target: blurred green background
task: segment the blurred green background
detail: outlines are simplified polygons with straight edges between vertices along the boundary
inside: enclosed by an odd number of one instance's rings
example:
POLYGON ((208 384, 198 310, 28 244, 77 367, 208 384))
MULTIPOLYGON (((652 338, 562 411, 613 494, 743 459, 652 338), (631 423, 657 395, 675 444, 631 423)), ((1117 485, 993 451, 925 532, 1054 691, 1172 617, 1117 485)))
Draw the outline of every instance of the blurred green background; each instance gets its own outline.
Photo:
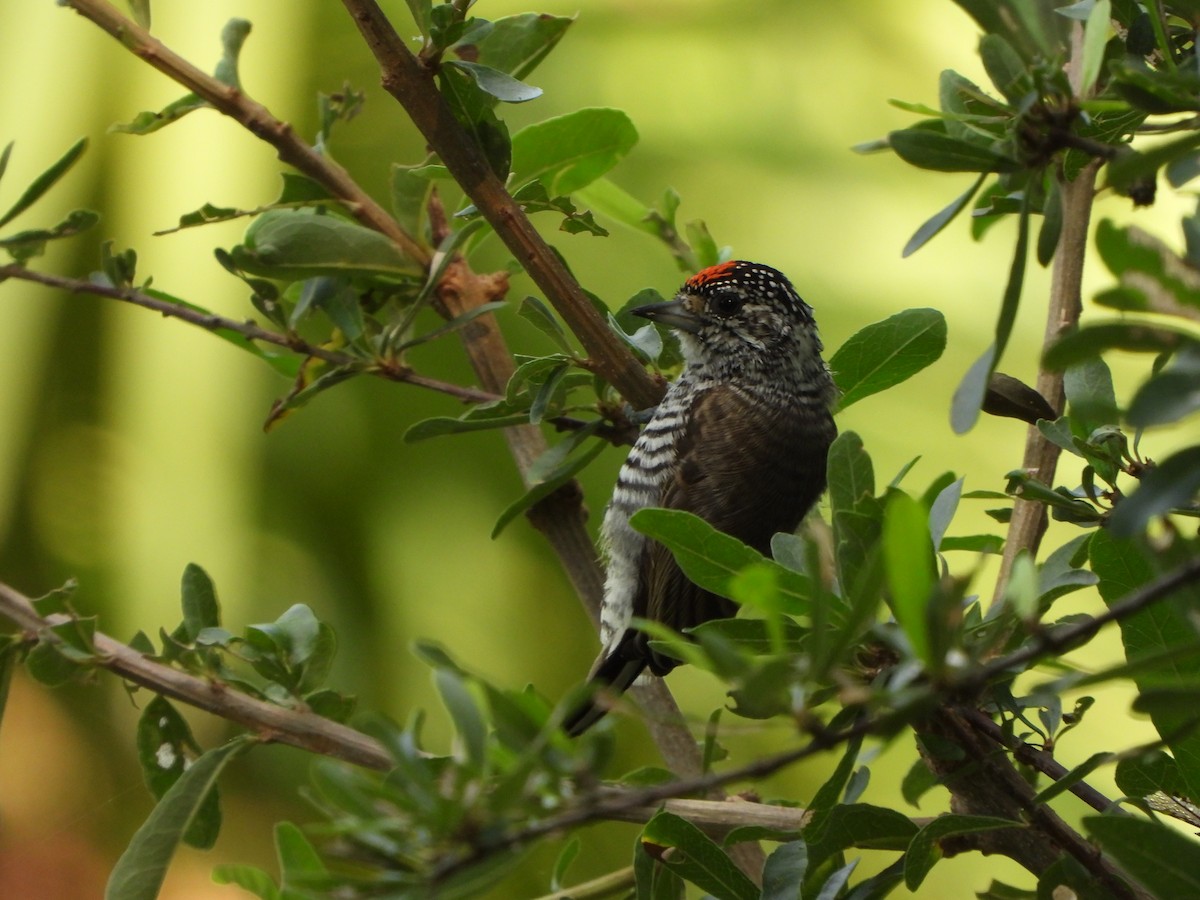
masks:
MULTIPOLYGON (((492 522, 521 490, 500 434, 458 436, 407 446, 400 439, 408 425, 431 414, 457 415, 453 400, 363 378, 324 395, 267 435, 261 428, 272 400, 289 387, 263 365, 200 330, 109 302, 11 282, 0 287, 0 578, 34 596, 77 576, 77 605, 119 638, 178 621, 178 576, 192 560, 215 579, 232 631, 304 601, 337 627, 341 648, 333 685, 360 695, 361 705, 403 719, 415 706, 432 709, 431 741, 448 734, 426 671, 408 650, 416 637, 439 641, 462 663, 511 688, 530 682, 554 698, 585 674, 597 644, 585 616, 543 542, 522 519, 491 541, 492 522)), ((910 306, 938 306, 948 317, 951 343, 943 360, 901 388, 865 401, 840 417, 840 427, 861 432, 883 484, 913 456, 923 457, 907 482, 918 491, 947 468, 967 477, 966 489, 1003 489, 1003 473, 1020 465, 1024 429, 1012 420, 985 420, 963 438, 948 429, 949 399, 963 371, 988 344, 1008 267, 1013 227, 1002 223, 982 246, 971 242, 961 221, 909 261, 899 251, 917 225, 967 187, 969 177, 915 172, 891 156, 858 157, 848 148, 912 121, 888 97, 935 103, 938 71, 952 67, 981 82, 974 25, 948 0, 814 4, 725 0, 545 0, 539 6, 484 0, 474 11, 487 19, 530 9, 579 17, 564 42, 529 80, 546 91, 533 103, 503 109, 512 128, 583 106, 619 106, 635 120, 642 142, 611 177, 648 203, 672 185, 683 197, 681 219, 703 218, 720 244, 786 271, 815 309, 830 351, 863 326, 910 306)), ((0 3, 0 142, 17 141, 0 206, 82 134, 92 141, 83 163, 17 226, 47 225, 79 205, 103 211, 103 224, 85 239, 57 245, 36 267, 79 277, 96 268, 100 239, 139 251, 139 278, 152 273, 157 287, 235 318, 253 316, 245 287, 217 266, 211 248, 237 243, 244 221, 152 237, 204 202, 250 208, 278 195, 280 167, 269 148, 214 112, 203 110, 148 138, 107 133, 108 127, 184 93, 84 20, 48 0, 0 3)), ((48 693, 18 673, 0 737, 0 896, 96 897, 112 862, 150 807, 132 751, 136 707, 112 679, 48 693)), ((313 0, 160 0, 154 7, 154 33, 182 55, 211 71, 225 20, 236 15, 254 22, 240 65, 246 91, 312 138, 318 92, 350 85, 367 92, 365 113, 335 132, 333 153, 368 190, 385 199, 389 163, 420 161, 424 145, 387 95, 341 4, 313 0)), ((226 829, 213 853, 181 852, 164 897, 239 897, 208 879, 216 861, 271 863, 270 823, 314 818, 295 792, 308 760, 288 748, 263 748, 238 765, 225 786, 226 829)), ((665 251, 644 235, 614 229, 610 239, 547 232, 587 287, 616 308, 642 287, 671 293, 683 278, 665 251)), ((920 896, 957 898, 986 887, 993 874, 1029 883, 1009 866, 973 857, 940 865, 920 896)), ((1033 272, 1005 370, 1032 381, 1041 335, 1045 272, 1033 272)), ((1109 694, 1064 752, 1068 765, 1103 747, 1107 729, 1150 731, 1128 717, 1125 695, 1109 694)), ((596 826, 573 875, 582 878, 626 863, 634 826, 596 826)), ((557 844, 547 841, 494 896, 533 896, 545 890, 557 844)), ((876 761, 868 801, 890 803, 914 752, 903 740, 876 761)), ((697 722, 724 701, 715 680, 680 670, 671 684, 697 722)), ((830 762, 818 759, 765 783, 761 793, 808 800, 830 762)), ((424 373, 471 383, 461 348, 451 339, 414 357, 424 373)), ((787 730, 725 718, 738 754, 788 744, 787 730)), ((613 449, 582 476, 595 527, 622 454, 613 449)), ((620 723, 620 766, 656 762, 639 726, 620 723)), ((994 530, 978 502, 966 502, 952 533, 994 530)), ((514 348, 542 345, 520 319, 501 316, 514 348)), ((192 715, 202 743, 221 740, 223 723, 192 715)), ((476 261, 480 271, 506 263, 494 238, 476 261)), ((403 33, 414 33, 403 2, 389 3, 403 33)), ((1109 200, 1103 213, 1126 219, 1125 203, 1109 200)), ((510 295, 517 300, 534 289, 519 276, 510 295)), ((1073 535, 1053 531, 1048 549, 1073 535)), ((932 793, 919 814, 939 809, 932 793)), ((1178 216, 1160 204, 1158 222, 1178 216)))

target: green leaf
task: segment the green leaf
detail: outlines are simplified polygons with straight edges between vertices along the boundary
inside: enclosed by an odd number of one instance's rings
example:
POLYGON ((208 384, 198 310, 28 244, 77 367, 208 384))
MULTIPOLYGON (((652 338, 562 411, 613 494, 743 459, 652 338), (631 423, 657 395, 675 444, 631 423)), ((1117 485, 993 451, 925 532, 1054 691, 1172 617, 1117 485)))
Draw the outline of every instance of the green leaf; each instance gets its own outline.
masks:
POLYGON ((522 80, 539 65, 564 36, 568 27, 573 24, 575 18, 533 13, 524 13, 497 19, 476 30, 468 30, 450 50, 459 57, 496 69, 522 80))
POLYGON ((105 900, 154 900, 157 896, 175 849, 199 813, 226 766, 255 743, 254 739, 242 737, 204 753, 185 771, 163 797, 135 834, 110 875, 105 892, 105 900))
POLYGON ((938 359, 945 348, 947 331, 944 316, 935 309, 920 308, 906 310, 864 328, 848 339, 833 356, 829 364, 841 394, 838 408, 843 410, 859 400, 903 382, 938 359))
POLYGON ((910 128, 891 132, 888 136, 888 142, 895 153, 907 162, 920 168, 946 172, 974 172, 983 173, 1016 171, 1019 167, 1015 162, 1000 155, 987 148, 952 137, 942 132, 920 127, 910 128))
POLYGON ((957 434, 964 434, 970 430, 977 420, 984 401, 988 384, 996 357, 995 346, 991 345, 969 368, 953 395, 951 411, 951 423, 953 431, 957 434))
POLYGON ((609 232, 597 223, 590 211, 580 212, 571 200, 564 196, 550 198, 541 182, 536 180, 528 183, 514 193, 513 197, 527 214, 546 211, 556 212, 564 216, 559 228, 569 234, 588 233, 598 236, 607 236, 609 232))
POLYGON ((667 812, 659 812, 647 823, 640 837, 641 844, 666 867, 719 900, 759 900, 760 894, 756 886, 742 873, 725 852, 696 826, 682 818, 667 812))
POLYGON ((1015 321, 1022 291, 1028 252, 1030 209, 1030 194, 1027 190, 1023 198, 1018 221, 1018 233, 1009 275, 1002 301, 1001 309, 996 326, 992 372, 1002 357, 1015 321))
POLYGON ((577 857, 582 847, 581 839, 576 834, 565 844, 556 861, 551 876, 550 887, 552 892, 559 892, 563 890, 567 872, 570 866, 577 857))
POLYGON ((598 213, 629 228, 657 236, 661 234, 662 223, 653 220, 656 214, 646 205, 616 185, 610 179, 601 177, 584 187, 574 192, 574 196, 583 204, 598 213))
MULTIPOLYGON (((985 26, 986 32, 980 40, 979 53, 984 68, 997 90, 1011 103, 1018 103, 1026 92, 1030 81, 1025 62, 1020 55, 1008 41, 994 30, 985 26)), ((1002 8, 998 3, 993 8, 998 11, 1002 8)))
MULTIPOLYGON (((254 343, 239 332, 224 328, 215 328, 209 333, 264 361, 280 374, 290 378, 296 378, 301 362, 294 354, 277 352, 273 349, 254 343)), ((141 292, 153 298, 188 310, 211 316, 211 311, 203 307, 156 289, 148 287, 142 287, 141 292)))
POLYGON ((1049 785, 1035 796, 1032 802, 1043 804, 1065 792, 1080 782, 1099 767, 1113 761, 1116 754, 1105 752, 1100 752, 1094 754, 1049 785))
POLYGON ((150 0, 128 0, 131 14, 134 20, 145 29, 149 30, 151 26, 151 19, 150 0))
POLYGON ((913 254, 942 230, 970 203, 986 178, 986 173, 980 175, 966 191, 921 225, 908 241, 902 251, 902 257, 906 258, 913 254))
POLYGON ((263 900, 284 900, 283 896, 269 874, 254 866, 235 864, 223 864, 213 867, 212 878, 215 883, 222 885, 235 885, 263 900))
POLYGON ((441 92, 456 118, 479 148, 495 175, 502 181, 508 180, 513 159, 513 149, 506 124, 498 118, 493 110, 495 99, 480 88, 472 75, 457 66, 443 65, 438 74, 441 92))
POLYGON ((33 229, 19 232, 0 239, 0 245, 17 263, 22 263, 43 253, 47 241, 72 237, 94 226, 101 219, 98 214, 89 210, 78 209, 71 211, 65 219, 48 229, 33 229))
POLYGON ((878 539, 884 510, 874 496, 875 480, 873 466, 859 436, 851 431, 840 434, 830 447, 827 463, 827 474, 839 580, 844 590, 854 589, 878 539))
POLYGON ((1102 323, 1081 327, 1063 336, 1045 352, 1043 362, 1049 369, 1062 370, 1076 363, 1115 349, 1136 352, 1163 353, 1196 344, 1196 336, 1186 330, 1158 323, 1153 325, 1122 321, 1102 323))
POLYGON ((527 412, 486 418, 471 419, 442 417, 435 417, 417 422, 404 433, 403 440, 407 443, 412 443, 438 436, 471 432, 527 424, 529 420, 527 412))
POLYGON ((1168 754, 1160 750, 1149 750, 1137 757, 1124 759, 1118 761, 1114 774, 1115 780, 1120 790, 1126 795, 1136 797, 1146 797, 1157 792, 1173 795, 1180 794, 1185 790, 1174 761, 1168 754))
POLYGON ((215 78, 230 87, 241 90, 241 85, 238 70, 238 59, 243 45, 252 28, 251 22, 244 19, 232 18, 223 26, 221 34, 222 56, 213 72, 215 78))
POLYGON ((1113 512, 1110 524, 1113 534, 1118 537, 1130 537, 1141 532, 1152 517, 1165 515, 1176 507, 1194 506, 1200 493, 1200 444, 1175 453, 1144 474, 1137 489, 1122 501, 1113 512))
POLYGON ((285 396, 274 402, 264 425, 264 430, 269 430, 281 421, 292 411, 305 406, 321 393, 361 374, 363 370, 358 364, 331 367, 312 380, 306 371, 302 377, 298 377, 293 389, 285 396))
POLYGON ((415 173, 417 166, 403 166, 399 164, 393 164, 390 173, 390 183, 391 205, 398 224, 407 234, 415 239, 420 240, 426 207, 432 188, 432 180, 415 173))
POLYGON ((1070 419, 1072 425, 1089 434, 1102 426, 1117 425, 1119 418, 1111 372, 1104 360, 1097 357, 1078 362, 1067 368, 1064 374, 1064 390, 1070 406, 1070 419))
POLYGON ((0 153, 0 182, 2 180, 7 168, 11 153, 15 145, 15 141, 10 141, 0 153))
POLYGON ((804 841, 798 840, 782 844, 773 851, 767 859, 763 871, 763 884, 761 900, 797 900, 801 895, 801 888, 808 866, 807 849, 804 841))
POLYGON ((933 548, 927 523, 927 515, 920 503, 902 492, 895 492, 887 503, 883 523, 883 553, 892 608, 898 622, 908 639, 917 657, 930 667, 937 662, 931 658, 931 644, 926 609, 933 596, 936 577, 933 548))
MULTIPOLYGON (((1192 132, 1172 141, 1161 143, 1146 151, 1133 151, 1122 154, 1110 162, 1106 167, 1109 185, 1119 190, 1128 190, 1129 186, 1140 179, 1154 177, 1158 169, 1200 147, 1200 135, 1192 132)), ((1196 110, 1196 104, 1193 98, 1188 108, 1196 110)))
POLYGON ((428 36, 430 32, 431 14, 431 8, 432 4, 431 0, 406 0, 407 5, 413 17, 415 23, 422 34, 428 36))
POLYGON ((211 106, 208 102, 195 93, 189 93, 177 99, 158 111, 145 111, 138 113, 129 123, 121 123, 110 126, 109 132, 124 133, 139 136, 150 134, 178 120, 193 111, 211 106))
POLYGON ((195 563, 188 563, 182 577, 181 590, 185 632, 188 642, 193 642, 203 628, 216 628, 220 626, 220 611, 214 585, 205 571, 195 563))
POLYGON ((935 864, 943 855, 940 840, 953 836, 1007 828, 1024 827, 1023 823, 987 816, 946 814, 939 816, 919 831, 913 838, 905 858, 905 883, 910 891, 916 891, 935 864))
POLYGON ((573 352, 566 331, 544 301, 532 296, 527 296, 518 308, 518 314, 552 340, 563 353, 569 354, 573 352))
POLYGON ((505 301, 490 301, 470 309, 426 333, 411 338, 395 345, 394 352, 400 352, 456 332, 460 330, 478 317, 504 309, 507 305, 505 301))
POLYGON ((512 162, 513 184, 520 185, 539 179, 550 196, 567 195, 590 184, 607 172, 631 150, 638 140, 637 130, 626 114, 619 110, 603 108, 587 108, 528 126, 514 135, 512 143, 512 162))
POLYGON ((1063 223, 1062 199, 1058 179, 1051 177, 1047 179, 1048 185, 1043 206, 1043 222, 1039 231, 1036 248, 1036 256, 1040 266, 1048 266, 1053 259, 1058 245, 1063 223))
POLYGON ((21 661, 23 650, 22 643, 11 635, 0 635, 0 721, 2 721, 6 706, 13 673, 16 667, 21 661))
MULTIPOLYGON (((834 819, 833 811, 837 808, 852 775, 862 747, 863 739, 861 735, 856 735, 847 741, 844 751, 834 771, 817 791, 809 805, 811 816, 803 831, 805 839, 810 845, 823 839, 827 829, 834 819)), ((847 713, 843 710, 842 717, 846 717, 847 713)))
POLYGON ((809 869, 815 870, 836 854, 850 848, 893 850, 905 850, 919 829, 908 817, 893 809, 860 803, 842 803, 829 809, 827 821, 819 839, 808 839, 809 869))
POLYGON ((325 275, 379 275, 410 279, 420 272, 415 262, 409 259, 384 235, 360 225, 332 215, 320 215, 309 209, 267 211, 248 227, 242 246, 234 247, 230 254, 238 268, 255 275, 288 280, 296 280, 325 275))
POLYGON ((699 586, 723 597, 730 597, 730 582, 734 575, 751 565, 762 565, 773 571, 778 581, 780 595, 785 601, 783 610, 792 615, 807 614, 812 594, 810 578, 785 568, 734 538, 719 532, 701 518, 682 510, 644 509, 635 513, 630 520, 631 526, 641 533, 667 547, 689 579, 699 586))
POLYGON ((458 673, 446 668, 437 668, 434 673, 437 690, 454 723, 457 734, 466 752, 467 759, 472 766, 482 770, 486 759, 487 724, 464 678, 458 673))
POLYGON ((64 654, 60 649, 58 642, 43 641, 34 646, 27 655, 25 660, 26 668, 30 676, 40 683, 49 687, 56 687, 70 682, 80 677, 89 670, 78 661, 64 654))
POLYGON ((1200 847, 1194 839, 1162 824, 1124 816, 1085 817, 1083 823, 1089 835, 1127 872, 1135 878, 1155 896, 1163 898, 1178 898, 1200 896, 1200 847))
POLYGON ((1111 0, 1095 0, 1087 19, 1084 31, 1083 47, 1078 96, 1086 96, 1095 84, 1099 76, 1111 25, 1111 0))
POLYGON ((684 900, 686 886, 681 878, 648 853, 645 845, 639 840, 635 845, 633 866, 635 879, 635 895, 638 900, 684 900))
MULTIPOLYGON (((186 721, 170 702, 157 695, 147 704, 138 722, 137 733, 138 757, 147 786, 156 799, 160 800, 200 755, 201 750, 186 721)), ((209 849, 215 844, 222 822, 218 791, 214 786, 198 807, 182 839, 191 846, 201 849, 209 849)))
MULTIPOLYGON (((0 227, 8 223, 32 205, 39 199, 72 168, 85 151, 88 143, 86 138, 80 138, 56 161, 33 181, 4 215, 0 217, 0 227)), ((0 164, 0 175, 6 166, 12 144, 8 144, 0 164)))
POLYGON ((1148 292, 1154 292, 1159 302, 1156 306, 1168 308, 1174 304, 1200 309, 1200 282, 1194 270, 1187 265, 1172 248, 1156 237, 1135 226, 1119 227, 1107 218, 1097 225, 1095 243, 1102 260, 1112 273, 1120 277, 1124 288, 1143 296, 1148 292))
POLYGON ((189 228, 240 218, 260 215, 268 210, 323 205, 331 205, 334 199, 321 185, 299 174, 286 172, 281 174, 283 186, 279 197, 272 203, 252 209, 242 209, 231 207, 219 207, 206 202, 199 210, 181 215, 177 226, 155 231, 155 236, 170 234, 189 228))
POLYGON ((485 93, 503 102, 512 103, 522 103, 539 97, 542 93, 541 89, 527 84, 497 69, 487 66, 465 61, 451 60, 445 62, 443 67, 448 66, 456 67, 466 72, 485 93))
POLYGON ((514 518, 568 482, 580 471, 605 450, 608 445, 604 442, 597 440, 587 449, 582 452, 571 455, 562 466, 547 475, 545 479, 531 486, 527 492, 503 511, 493 527, 491 538, 496 538, 514 518))
POLYGON ((1131 401, 1126 418, 1130 424, 1139 427, 1167 424, 1177 421, 1200 410, 1200 346, 1190 345, 1180 352, 1170 368, 1151 377, 1138 390, 1131 401))
MULTIPOLYGON (((1173 596, 1160 601, 1119 622, 1126 657, 1130 664, 1160 655, 1166 661, 1149 673, 1136 671, 1134 678, 1141 694, 1157 688, 1193 688, 1200 680, 1200 659, 1196 655, 1169 657, 1170 651, 1193 648, 1198 638, 1190 617, 1200 598, 1200 591, 1194 585, 1178 589, 1173 596)), ((1091 567, 1099 579, 1098 590, 1106 605, 1111 606, 1180 560, 1181 552, 1151 550, 1134 541, 1117 539, 1107 530, 1099 530, 1088 544, 1091 567)), ((1172 751, 1188 797, 1200 797, 1200 735, 1194 727, 1195 713, 1194 704, 1176 704, 1170 709, 1158 708, 1151 712, 1151 720, 1172 751)))
POLYGON ((286 893, 289 888, 302 888, 328 875, 328 871, 317 852, 299 828, 290 822, 278 822, 275 827, 275 844, 280 866, 281 886, 286 893))

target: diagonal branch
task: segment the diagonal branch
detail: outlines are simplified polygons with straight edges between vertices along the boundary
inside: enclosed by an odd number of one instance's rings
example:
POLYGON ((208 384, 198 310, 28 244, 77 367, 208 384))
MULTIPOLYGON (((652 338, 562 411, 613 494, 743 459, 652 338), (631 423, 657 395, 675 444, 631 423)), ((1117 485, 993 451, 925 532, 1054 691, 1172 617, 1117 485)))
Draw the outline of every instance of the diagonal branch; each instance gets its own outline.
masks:
POLYGON ((1090 640, 1105 624, 1127 618, 1163 599, 1184 585, 1200 579, 1200 557, 1184 563, 1142 586, 1111 605, 1103 612, 1074 624, 1052 629, 1039 629, 1025 646, 1005 656, 996 658, 982 666, 966 673, 953 684, 957 690, 968 693, 980 689, 990 681, 1009 672, 1021 671, 1029 663, 1047 656, 1062 654, 1078 647, 1090 640))
POLYGON ((297 136, 290 124, 274 117, 266 107, 250 98, 243 90, 224 83, 201 70, 168 48, 133 20, 123 15, 105 0, 62 0, 62 5, 68 6, 112 36, 135 55, 202 98, 223 114, 237 121, 253 134, 276 149, 279 159, 320 184, 342 203, 361 223, 386 235, 407 255, 423 266, 428 266, 431 254, 350 177, 342 167, 297 136))
POLYGON ((434 84, 433 73, 411 53, 375 0, 342 0, 379 63, 384 88, 396 98, 454 178, 565 321, 591 357, 590 368, 615 387, 637 409, 655 406, 664 393, 603 321, 559 257, 543 239, 494 173, 476 144, 458 122, 434 84))
POLYGON ((464 402, 484 403, 498 399, 499 395, 419 375, 405 365, 385 360, 368 360, 313 344, 294 334, 284 334, 263 329, 252 321, 239 321, 150 295, 129 287, 118 287, 77 279, 36 272, 14 264, 0 265, 0 283, 8 278, 28 281, 78 294, 84 293, 121 301, 160 313, 163 317, 175 318, 214 333, 224 332, 235 333, 250 341, 257 341, 281 347, 297 354, 322 360, 333 365, 358 368, 387 380, 407 383, 452 396, 464 402))
MULTIPOLYGON (((376 770, 389 770, 393 765, 391 757, 377 741, 353 729, 306 710, 291 709, 264 701, 228 688, 220 682, 199 678, 157 662, 105 634, 96 632, 93 642, 98 654, 93 662, 131 682, 244 726, 264 738, 376 770)), ((58 614, 43 616, 34 608, 30 599, 7 585, 0 583, 0 613, 32 637, 54 640, 48 631, 51 626, 69 620, 69 616, 58 614)))

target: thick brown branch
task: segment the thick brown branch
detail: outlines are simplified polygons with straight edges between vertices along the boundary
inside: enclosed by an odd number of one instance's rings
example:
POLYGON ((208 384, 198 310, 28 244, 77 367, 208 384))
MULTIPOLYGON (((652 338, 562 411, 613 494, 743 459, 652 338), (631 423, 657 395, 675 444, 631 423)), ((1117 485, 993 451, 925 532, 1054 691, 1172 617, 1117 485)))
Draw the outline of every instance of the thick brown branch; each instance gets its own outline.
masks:
POLYGON ((383 87, 397 99, 455 179, 566 322, 591 357, 591 367, 637 408, 653 407, 662 396, 662 388, 653 381, 598 314, 554 251, 549 247, 491 169, 481 151, 456 120, 435 85, 432 73, 413 55, 374 0, 342 0, 381 67, 383 87))
POLYGON ((423 266, 428 266, 431 253, 411 236, 335 162, 298 137, 289 124, 274 117, 266 107, 247 96, 242 90, 223 83, 173 52, 143 28, 104 0, 63 0, 64 3, 111 35, 134 54, 205 100, 220 112, 236 120, 254 135, 274 147, 280 160, 322 185, 362 223, 386 235, 408 256, 423 266))
POLYGON ((990 831, 963 841, 945 840, 942 848, 948 855, 964 848, 1007 856, 1039 876, 1056 863, 1063 851, 1074 857, 1111 896, 1123 900, 1134 900, 1140 896, 1127 882, 1123 874, 1047 806, 1036 802, 1034 790, 1014 768, 1003 751, 987 743, 962 720, 957 709, 942 708, 929 717, 923 728, 965 751, 962 758, 950 759, 949 755, 925 756, 926 762, 951 792, 951 811, 966 815, 983 815, 1027 822, 1029 827, 990 831))
MULTIPOLYGON (((246 727, 265 739, 286 744, 376 770, 387 770, 393 766, 391 758, 377 741, 348 727, 310 712, 282 707, 228 688, 218 681, 199 678, 149 659, 128 646, 98 631, 93 639, 97 654, 95 663, 129 681, 246 727)), ((56 640, 47 630, 52 625, 67 621, 69 617, 59 614, 42 617, 26 596, 0 582, 0 614, 13 622, 31 637, 56 640)))
MULTIPOLYGON (((1082 307, 1081 286, 1095 182, 1099 164, 1097 160, 1089 165, 1072 181, 1060 180, 1062 211, 1062 229, 1054 262, 1043 348, 1048 347, 1078 323, 1082 307)), ((1047 526, 1047 513, 1044 505, 1033 501, 1016 499, 992 603, 999 603, 1004 595, 1013 564, 1022 551, 1036 555, 1047 526)), ((1022 468, 1042 484, 1053 485, 1061 449, 1043 436, 1035 424, 1028 428, 1022 468)), ((1040 366, 1035 390, 1049 403, 1056 415, 1062 415, 1065 405, 1063 373, 1040 366)))

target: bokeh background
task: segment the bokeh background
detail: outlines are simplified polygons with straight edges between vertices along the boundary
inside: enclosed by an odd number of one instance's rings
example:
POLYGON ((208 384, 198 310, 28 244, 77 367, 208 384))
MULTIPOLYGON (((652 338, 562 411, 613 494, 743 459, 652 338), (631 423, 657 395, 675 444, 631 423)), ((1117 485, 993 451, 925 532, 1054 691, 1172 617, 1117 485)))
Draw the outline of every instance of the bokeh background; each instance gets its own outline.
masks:
MULTIPOLYGON (((0 578, 34 596, 77 576, 77 604, 119 637, 177 622, 179 574, 193 560, 215 578, 229 628, 272 619, 298 601, 336 625, 341 647, 333 684, 359 695, 361 705, 403 719, 415 706, 431 709, 430 740, 443 742, 448 731, 428 674, 408 649, 417 637, 441 642, 458 660, 502 684, 559 695, 587 671, 596 639, 551 554, 523 519, 491 541, 492 522, 521 489, 500 435, 488 433, 403 445, 407 426, 431 414, 458 414, 453 400, 363 378, 326 394, 268 434, 261 429, 271 402, 289 386, 260 363, 201 330, 109 302, 11 282, 0 287, 0 578)), ((963 371, 989 343, 1014 231, 1005 223, 975 245, 962 222, 907 261, 899 250, 917 225, 964 189, 970 178, 916 172, 889 155, 858 157, 849 147, 912 121, 888 97, 936 103, 938 71, 952 67, 981 82, 974 24, 949 0, 820 4, 726 0, 545 0, 533 8, 510 0, 483 0, 474 12, 490 19, 530 9, 579 17, 566 39, 529 81, 546 89, 540 100, 503 110, 512 128, 586 105, 626 109, 642 140, 611 177, 649 203, 671 185, 683 196, 681 219, 703 218, 720 244, 787 271, 816 312, 830 350, 863 326, 909 306, 938 306, 948 317, 951 344, 941 361, 906 385, 848 410, 839 426, 862 433, 882 485, 914 456, 922 457, 907 482, 918 491, 947 468, 967 477, 967 489, 1003 489, 1003 473, 1019 465, 1024 430, 1011 420, 984 420, 966 437, 951 434, 948 401, 963 371)), ((18 226, 46 225, 80 205, 103 211, 103 224, 84 239, 55 245, 37 267, 78 276, 97 268, 99 240, 138 249, 140 273, 165 290, 233 317, 253 316, 245 287, 217 266, 211 248, 236 244, 245 222, 151 237, 205 202, 250 208, 278 195, 280 167, 269 148, 214 112, 203 111, 141 139, 106 130, 183 93, 84 20, 48 0, 0 2, 0 141, 16 140, 0 207, 80 135, 92 142, 84 161, 18 226)), ((17 675, 0 736, 0 897, 98 897, 107 871, 151 805, 132 752, 136 705, 112 679, 50 692, 17 675)), ((385 200, 388 164, 421 160, 423 144, 387 95, 341 4, 315 0, 160 0, 154 7, 154 33, 206 70, 219 58, 219 29, 234 15, 254 22, 240 61, 245 89, 309 138, 315 132, 316 93, 350 85, 368 94, 364 114, 335 133, 333 152, 364 186, 385 200)), ((228 860, 272 866, 271 822, 315 818, 296 793, 309 761, 289 748, 263 748, 238 765, 223 785, 227 825, 214 852, 180 851, 163 896, 231 899, 241 892, 210 883, 211 865, 228 860)), ((671 258, 647 236, 614 228, 610 239, 550 234, 586 287, 616 307, 644 286, 671 293, 682 279, 671 258)), ((1107 745, 1107 735, 1149 735, 1148 724, 1129 718, 1126 695, 1111 691, 1062 753, 1069 764, 1107 745)), ((1014 868, 975 857, 942 863, 920 896, 957 898, 985 888, 993 875, 1029 884, 1014 868)), ((1005 369, 1031 381, 1041 337, 1045 273, 1033 271, 1005 369)), ((583 878, 626 863, 634 826, 595 826, 573 875, 583 878)), ((903 740, 875 760, 867 801, 892 803, 914 752, 903 740)), ((558 844, 547 842, 493 896, 535 896, 544 891, 558 844)), ((718 685, 701 673, 679 671, 671 683, 698 722, 723 701, 718 685)), ((831 763, 818 759, 769 781, 762 793, 808 800, 831 763)), ((461 349, 452 339, 417 355, 423 372, 471 383, 461 349)), ((739 754, 787 744, 787 731, 725 718, 739 754)), ((582 477, 595 524, 622 454, 611 450, 582 477)), ((657 761, 636 722, 620 724, 618 769, 657 761)), ((991 529, 979 503, 966 502, 952 533, 991 529)), ((501 315, 514 347, 540 344, 519 318, 501 315)), ((207 746, 228 733, 223 723, 200 715, 190 717, 207 746)), ((477 267, 504 266, 503 249, 492 239, 477 267)), ((1127 219, 1126 203, 1105 200, 1101 213, 1127 219)), ((404 2, 384 5, 413 34, 404 2)), ((1162 206, 1146 216, 1168 224, 1179 212, 1162 206)), ((515 278, 512 298, 534 292, 527 279, 515 278)), ((942 801, 930 793, 919 814, 935 813, 942 801)), ((1134 387, 1119 369, 1119 394, 1134 387)), ((1073 536, 1055 530, 1047 548, 1073 536)))

